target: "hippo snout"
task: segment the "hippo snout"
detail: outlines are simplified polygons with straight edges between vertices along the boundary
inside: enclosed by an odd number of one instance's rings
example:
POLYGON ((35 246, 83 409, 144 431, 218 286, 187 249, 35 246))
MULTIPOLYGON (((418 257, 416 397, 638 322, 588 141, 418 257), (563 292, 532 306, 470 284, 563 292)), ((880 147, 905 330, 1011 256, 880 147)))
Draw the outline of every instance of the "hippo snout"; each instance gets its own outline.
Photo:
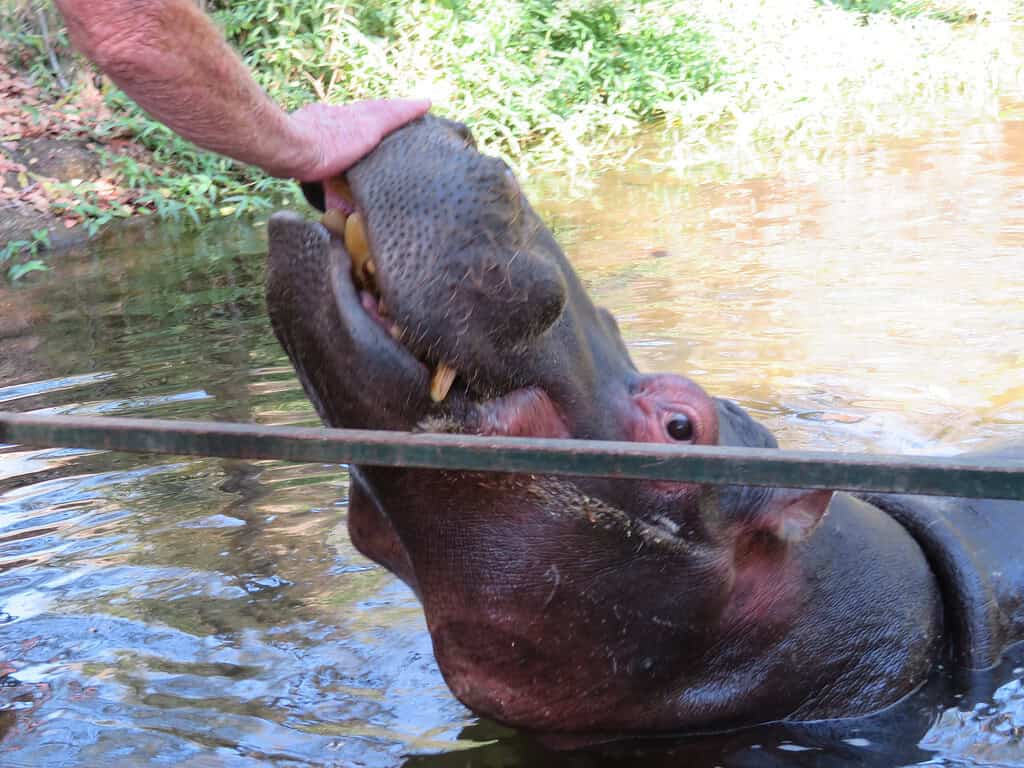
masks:
MULTIPOLYGON (((431 369, 441 364, 493 385, 508 378, 510 352, 521 352, 558 321, 565 307, 568 293, 564 256, 524 196, 512 171, 501 160, 481 155, 464 125, 427 117, 386 138, 375 152, 345 173, 343 213, 328 211, 324 222, 333 217, 359 271, 368 263, 372 277, 363 285, 391 326, 392 334, 431 369)), ((331 207, 331 194, 306 184, 307 199, 319 208, 331 207)))

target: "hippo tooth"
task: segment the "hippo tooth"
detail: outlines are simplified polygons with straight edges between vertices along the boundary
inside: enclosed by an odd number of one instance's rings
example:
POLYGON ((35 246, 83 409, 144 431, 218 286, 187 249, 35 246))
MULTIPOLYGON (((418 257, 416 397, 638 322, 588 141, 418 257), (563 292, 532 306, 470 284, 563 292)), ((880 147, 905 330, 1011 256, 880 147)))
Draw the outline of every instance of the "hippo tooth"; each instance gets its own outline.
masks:
POLYGON ((366 237, 361 214, 356 211, 347 218, 344 230, 344 240, 345 246, 353 261, 353 266, 358 272, 362 272, 366 263, 370 257, 369 246, 366 237))
POLYGON ((351 258, 354 278, 359 285, 375 294, 377 293, 374 277, 376 272, 376 266, 372 259, 363 223, 362 216, 359 212, 354 212, 346 219, 343 239, 347 250, 351 258))
POLYGON ((354 207, 354 202, 352 193, 346 177, 342 175, 328 180, 324 182, 325 186, 329 187, 331 191, 340 198, 347 204, 354 207))
POLYGON ((346 215, 339 209, 330 209, 324 213, 321 219, 322 225, 332 233, 339 237, 343 237, 346 229, 346 215))
POLYGON ((431 381, 430 393, 432 401, 440 403, 447 397, 456 376, 456 370, 444 363, 440 363, 437 367, 431 381))
POLYGON ((403 332, 400 326, 399 327, 396 323, 392 323, 389 328, 389 333, 394 340, 399 341, 403 335, 403 332))

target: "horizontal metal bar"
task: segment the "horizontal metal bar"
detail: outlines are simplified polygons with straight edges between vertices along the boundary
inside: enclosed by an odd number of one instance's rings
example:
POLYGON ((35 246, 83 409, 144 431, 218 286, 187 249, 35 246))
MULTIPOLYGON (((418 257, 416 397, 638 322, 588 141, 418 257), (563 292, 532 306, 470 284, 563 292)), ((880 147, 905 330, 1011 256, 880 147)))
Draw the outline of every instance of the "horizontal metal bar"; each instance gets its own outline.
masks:
POLYGON ((851 454, 728 447, 687 446, 647 443, 469 436, 464 435, 283 427, 211 422, 0 413, 0 443, 87 448, 131 452, 446 469, 660 480, 709 484, 756 485, 1024 500, 1024 459, 999 459, 992 457, 917 457, 851 454))

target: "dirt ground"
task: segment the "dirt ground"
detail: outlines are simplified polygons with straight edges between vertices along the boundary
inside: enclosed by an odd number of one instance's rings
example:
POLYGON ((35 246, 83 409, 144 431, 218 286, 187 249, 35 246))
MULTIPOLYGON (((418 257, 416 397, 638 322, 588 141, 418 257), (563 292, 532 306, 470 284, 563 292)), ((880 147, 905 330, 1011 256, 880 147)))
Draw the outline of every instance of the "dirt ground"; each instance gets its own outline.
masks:
POLYGON ((29 78, 12 67, 0 49, 0 249, 9 241, 30 238, 33 231, 46 228, 54 245, 82 239, 84 213, 74 209, 84 198, 83 191, 88 189, 88 202, 101 210, 114 209, 125 215, 137 209, 137 191, 123 187, 111 161, 112 156, 127 154, 139 162, 148 163, 148 152, 122 136, 101 129, 112 117, 96 85, 94 72, 80 72, 73 89, 74 98, 55 99, 34 85, 29 78))

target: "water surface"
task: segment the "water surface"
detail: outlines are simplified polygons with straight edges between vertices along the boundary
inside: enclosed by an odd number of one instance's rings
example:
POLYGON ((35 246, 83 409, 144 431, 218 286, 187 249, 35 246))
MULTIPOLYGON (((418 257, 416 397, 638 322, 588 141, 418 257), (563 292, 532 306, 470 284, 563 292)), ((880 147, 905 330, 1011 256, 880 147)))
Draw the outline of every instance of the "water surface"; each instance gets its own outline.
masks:
MULTIPOLYGON (((765 729, 722 741, 648 745, 606 755, 553 755, 528 738, 476 718, 450 696, 436 668, 419 608, 407 588, 355 552, 343 531, 348 477, 339 466, 133 456, 98 452, 0 446, 0 676, 0 765, 370 766, 711 765, 1024 765, 1024 653, 970 685, 934 685, 886 725, 866 725, 854 735, 765 729)), ((596 300, 614 311, 641 368, 685 372, 715 394, 734 398, 768 425, 788 447, 876 452, 947 453, 1024 435, 1024 123, 1006 122, 937 134, 924 141, 885 144, 828 165, 769 179, 690 186, 641 164, 603 178, 583 199, 559 200, 554 179, 531 179, 532 196, 561 239, 596 300)), ((124 232, 63 259, 52 272, 15 289, 0 288, 0 408, 28 412, 211 419, 311 425, 317 422, 266 322, 261 288, 265 241, 259 226, 222 223, 192 234, 172 228, 124 232)))

